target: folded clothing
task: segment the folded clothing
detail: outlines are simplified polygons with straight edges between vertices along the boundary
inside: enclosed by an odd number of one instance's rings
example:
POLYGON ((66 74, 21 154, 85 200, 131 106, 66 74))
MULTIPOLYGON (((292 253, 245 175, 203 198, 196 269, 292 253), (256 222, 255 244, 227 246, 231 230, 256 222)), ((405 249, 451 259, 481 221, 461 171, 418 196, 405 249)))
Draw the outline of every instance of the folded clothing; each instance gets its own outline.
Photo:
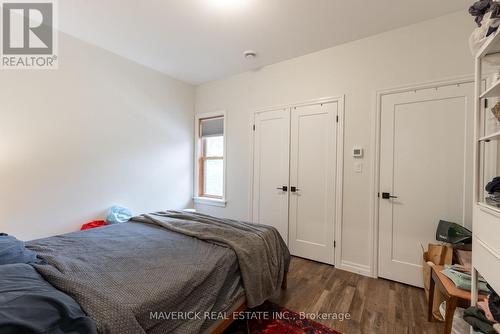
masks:
POLYGON ((33 263, 37 261, 36 253, 35 252, 25 248, 24 242, 19 240, 12 236, 2 233, 0 236, 0 265, 20 263, 33 263))
POLYGON ((480 1, 476 1, 473 5, 469 7, 469 13, 473 16, 475 17, 475 21, 479 28, 480 26, 481 28, 481 21, 482 21, 485 14, 490 8, 492 1, 493 0, 478 0, 480 1))
MULTIPOLYGON (((456 287, 464 290, 471 291, 472 282, 471 281, 471 276, 472 275, 455 270, 448 266, 446 266, 441 272, 446 276, 451 280, 452 280, 456 287)), ((483 292, 490 292, 484 279, 480 278, 479 281, 479 290, 483 292)))
POLYGON ((464 320, 472 326, 476 331, 480 331, 486 334, 497 334, 497 331, 493 328, 494 323, 486 318, 484 311, 476 307, 470 307, 464 311, 464 317, 463 315, 464 320))
MULTIPOLYGON (((500 1, 486 0, 482 0, 475 3, 469 9, 469 13, 475 17, 475 22, 477 23, 478 27, 474 30, 469 39, 469 46, 474 57, 487 40, 490 35, 497 31, 500 25, 500 1)), ((485 57, 484 60, 491 65, 500 65, 500 55, 496 54, 492 54, 485 57)))
POLYGON ((493 317, 496 322, 500 322, 500 298, 496 292, 490 287, 491 294, 490 295, 488 299, 488 306, 491 313, 493 317))
POLYGON ((0 266, 0 318, 0 333, 5 334, 29 334, 33 333, 69 334, 93 334, 97 333, 95 322, 84 313, 76 301, 71 297, 55 288, 41 277, 31 265, 25 264, 10 264, 0 266))

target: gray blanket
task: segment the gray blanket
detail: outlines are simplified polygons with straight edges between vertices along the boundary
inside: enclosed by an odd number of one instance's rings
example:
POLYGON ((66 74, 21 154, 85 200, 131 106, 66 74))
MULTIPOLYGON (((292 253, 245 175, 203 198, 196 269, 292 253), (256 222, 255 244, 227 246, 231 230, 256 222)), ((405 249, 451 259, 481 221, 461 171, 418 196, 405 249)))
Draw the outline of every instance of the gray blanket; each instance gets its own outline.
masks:
POLYGON ((35 266, 45 279, 77 300, 82 307, 96 322, 100 333, 198 333, 212 325, 213 319, 165 319, 157 314, 167 315, 171 312, 226 312, 244 293, 240 283, 242 278, 250 305, 255 305, 270 296, 279 286, 289 262, 289 252, 275 229, 263 226, 218 219, 206 216, 173 212, 165 212, 133 218, 133 222, 110 226, 27 242, 27 247, 35 251, 48 264, 35 266))
POLYGON ((155 224, 176 232, 209 242, 230 247, 236 253, 246 294, 247 303, 250 308, 260 305, 274 293, 281 285, 285 273, 288 269, 290 255, 287 247, 277 230, 269 226, 218 218, 197 213, 168 211, 143 215, 132 219, 131 221, 155 224))

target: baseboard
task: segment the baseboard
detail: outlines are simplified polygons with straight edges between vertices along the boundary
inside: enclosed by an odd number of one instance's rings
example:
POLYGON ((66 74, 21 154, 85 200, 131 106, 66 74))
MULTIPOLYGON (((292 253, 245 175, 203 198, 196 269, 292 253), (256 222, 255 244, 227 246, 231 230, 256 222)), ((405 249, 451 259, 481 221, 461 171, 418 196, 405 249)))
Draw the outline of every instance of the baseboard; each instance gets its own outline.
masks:
POLYGON ((343 270, 359 274, 364 276, 373 277, 372 272, 370 266, 359 264, 353 262, 342 260, 340 266, 337 266, 337 268, 343 270))

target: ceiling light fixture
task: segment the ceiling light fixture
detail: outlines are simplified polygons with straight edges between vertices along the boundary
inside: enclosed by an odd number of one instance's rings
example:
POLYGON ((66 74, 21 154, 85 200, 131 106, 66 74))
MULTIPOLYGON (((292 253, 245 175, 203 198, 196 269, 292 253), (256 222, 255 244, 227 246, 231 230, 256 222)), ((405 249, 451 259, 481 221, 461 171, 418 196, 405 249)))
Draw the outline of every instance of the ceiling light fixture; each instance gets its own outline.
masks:
POLYGON ((248 50, 243 53, 243 54, 245 58, 249 60, 253 60, 257 55, 258 54, 254 51, 252 50, 248 50))
POLYGON ((213 7, 219 10, 238 10, 244 8, 251 1, 249 0, 208 0, 208 3, 213 7))

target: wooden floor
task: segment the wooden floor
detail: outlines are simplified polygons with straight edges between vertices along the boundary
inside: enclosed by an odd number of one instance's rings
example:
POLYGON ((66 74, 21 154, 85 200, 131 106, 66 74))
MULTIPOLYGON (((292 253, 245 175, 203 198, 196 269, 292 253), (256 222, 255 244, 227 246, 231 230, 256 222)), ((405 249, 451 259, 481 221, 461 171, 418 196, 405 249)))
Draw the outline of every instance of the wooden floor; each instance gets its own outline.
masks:
POLYGON ((427 322, 426 312, 427 306, 425 295, 422 289, 417 288, 387 280, 369 278, 337 269, 331 266, 298 258, 292 258, 288 279, 288 289, 270 300, 295 312, 328 313, 337 312, 350 312, 351 320, 316 320, 327 326, 343 333, 392 333, 396 334, 413 333, 443 333, 443 324, 435 322, 431 323, 427 322))

